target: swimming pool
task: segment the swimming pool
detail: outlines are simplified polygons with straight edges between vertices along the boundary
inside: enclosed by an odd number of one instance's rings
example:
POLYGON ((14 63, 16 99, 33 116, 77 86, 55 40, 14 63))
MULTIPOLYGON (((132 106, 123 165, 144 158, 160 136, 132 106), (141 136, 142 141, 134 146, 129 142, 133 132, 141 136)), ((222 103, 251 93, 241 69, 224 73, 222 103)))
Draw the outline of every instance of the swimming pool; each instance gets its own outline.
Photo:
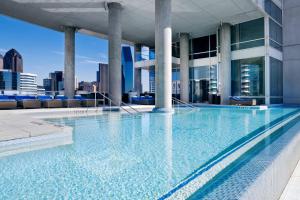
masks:
POLYGON ((48 120, 52 123, 74 127, 74 143, 70 145, 37 151, 24 153, 12 156, 0 158, 0 199, 65 199, 153 199, 158 198, 165 194, 197 169, 208 161, 251 133, 266 127, 272 122, 282 120, 289 116, 298 112, 298 108, 285 108, 279 107, 266 110, 227 108, 202 108, 195 110, 181 110, 173 114, 149 113, 133 116, 123 115, 119 113, 114 113, 93 117, 54 119, 48 120))

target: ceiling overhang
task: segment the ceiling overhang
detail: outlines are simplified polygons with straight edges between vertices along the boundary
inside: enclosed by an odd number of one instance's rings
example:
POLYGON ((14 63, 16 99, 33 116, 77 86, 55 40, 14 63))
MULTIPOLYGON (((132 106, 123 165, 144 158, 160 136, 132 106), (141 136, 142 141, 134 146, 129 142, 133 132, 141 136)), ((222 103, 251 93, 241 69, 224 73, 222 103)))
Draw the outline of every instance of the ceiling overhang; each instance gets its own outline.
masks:
MULTIPOLYGON (((58 31, 63 31, 63 26, 73 26, 78 28, 81 32, 105 38, 108 32, 108 13, 106 5, 107 1, 99 0, 5 0, 0 1, 0 12, 5 15, 9 16, 48 28, 58 31)), ((253 0, 172 0, 172 18, 173 40, 177 39, 178 33, 182 32, 186 32, 190 33, 192 37, 197 37, 210 34, 215 33, 220 23, 223 22, 234 24, 262 17, 263 13, 253 0)), ((123 39, 130 44, 135 43, 140 43, 153 46, 155 33, 155 0, 123 0, 114 2, 120 2, 123 7, 122 25, 123 27, 123 39)))

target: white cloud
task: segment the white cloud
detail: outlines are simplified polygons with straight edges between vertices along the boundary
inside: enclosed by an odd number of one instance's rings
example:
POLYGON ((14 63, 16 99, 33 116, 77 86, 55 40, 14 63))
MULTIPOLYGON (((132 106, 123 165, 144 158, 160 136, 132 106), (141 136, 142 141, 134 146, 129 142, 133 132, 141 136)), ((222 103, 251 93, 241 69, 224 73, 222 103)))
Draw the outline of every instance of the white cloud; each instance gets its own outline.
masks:
MULTIPOLYGON (((98 52, 98 57, 100 58, 95 58, 87 56, 77 54, 75 55, 76 61, 77 59, 80 64, 90 64, 107 63, 108 61, 108 56, 104 53, 100 52, 99 54, 98 52)), ((60 51, 52 51, 52 53, 62 56, 64 56, 64 52, 60 51)))

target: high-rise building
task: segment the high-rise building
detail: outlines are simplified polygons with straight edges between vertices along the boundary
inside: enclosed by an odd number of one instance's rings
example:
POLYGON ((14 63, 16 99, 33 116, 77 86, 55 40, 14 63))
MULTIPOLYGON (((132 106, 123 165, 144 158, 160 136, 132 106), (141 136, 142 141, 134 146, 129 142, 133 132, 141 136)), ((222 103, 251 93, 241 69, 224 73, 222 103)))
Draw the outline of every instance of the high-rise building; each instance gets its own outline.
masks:
POLYGON ((3 68, 3 57, 0 53, 0 70, 4 69, 3 68))
POLYGON ((131 48, 130 46, 123 46, 122 49, 122 93, 127 93, 133 90, 134 86, 134 66, 132 53, 131 48))
POLYGON ((23 71, 23 62, 21 54, 16 50, 14 49, 10 49, 5 55, 3 61, 4 59, 4 69, 9 70, 11 70, 13 72, 17 72, 22 73, 23 71))
POLYGON ((20 73, 16 72, 12 72, 8 70, 4 70, 0 71, 0 88, 1 94, 7 94, 14 95, 19 94, 20 84, 20 73))
POLYGON ((63 71, 56 71, 54 72, 49 74, 49 78, 52 79, 52 85, 53 83, 52 88, 53 88, 52 91, 60 91, 64 89, 63 78, 63 71))
POLYGON ((99 71, 97 71, 97 77, 98 91, 102 93, 106 93, 107 95, 108 91, 108 64, 100 63, 99 64, 99 71))
POLYGON ((26 73, 20 73, 20 93, 23 95, 37 95, 38 93, 37 80, 37 76, 36 74, 26 73))
POLYGON ((45 90, 45 91, 49 92, 50 91, 54 91, 54 88, 52 86, 55 84, 52 84, 52 79, 50 78, 45 78, 47 79, 43 79, 43 86, 45 90))
POLYGON ((93 81, 95 82, 91 82, 81 81, 80 83, 79 81, 78 88, 79 91, 83 91, 89 93, 95 92, 92 90, 94 89, 94 85, 97 85, 97 82, 93 81))

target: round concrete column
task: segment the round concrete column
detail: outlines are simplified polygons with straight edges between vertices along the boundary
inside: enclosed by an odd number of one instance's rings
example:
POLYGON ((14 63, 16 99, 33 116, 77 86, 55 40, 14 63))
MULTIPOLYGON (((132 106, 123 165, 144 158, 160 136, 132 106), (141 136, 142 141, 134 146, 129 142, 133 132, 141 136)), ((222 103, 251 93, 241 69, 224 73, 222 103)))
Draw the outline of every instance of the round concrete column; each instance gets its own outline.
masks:
POLYGON ((181 100, 185 102, 189 102, 189 34, 187 33, 181 33, 180 36, 180 96, 181 100))
POLYGON ((231 28, 230 24, 224 23, 220 28, 221 45, 220 49, 221 57, 221 63, 219 71, 220 71, 219 80, 220 84, 221 104, 229 104, 229 98, 231 95, 231 28))
POLYGON ((74 98, 75 90, 75 34, 76 28, 72 27, 65 27, 65 56, 64 75, 64 95, 68 97, 69 98, 74 98))
POLYGON ((155 75, 155 84, 156 88, 155 101, 156 101, 155 110, 162 112, 172 112, 172 39, 171 16, 171 0, 155 0, 155 50, 156 54, 155 75))
POLYGON ((117 106, 119 106, 122 99, 122 80, 121 55, 122 33, 121 17, 122 11, 122 7, 120 3, 113 2, 108 4, 109 12, 109 26, 108 30, 109 40, 109 97, 113 100, 113 104, 117 106))

